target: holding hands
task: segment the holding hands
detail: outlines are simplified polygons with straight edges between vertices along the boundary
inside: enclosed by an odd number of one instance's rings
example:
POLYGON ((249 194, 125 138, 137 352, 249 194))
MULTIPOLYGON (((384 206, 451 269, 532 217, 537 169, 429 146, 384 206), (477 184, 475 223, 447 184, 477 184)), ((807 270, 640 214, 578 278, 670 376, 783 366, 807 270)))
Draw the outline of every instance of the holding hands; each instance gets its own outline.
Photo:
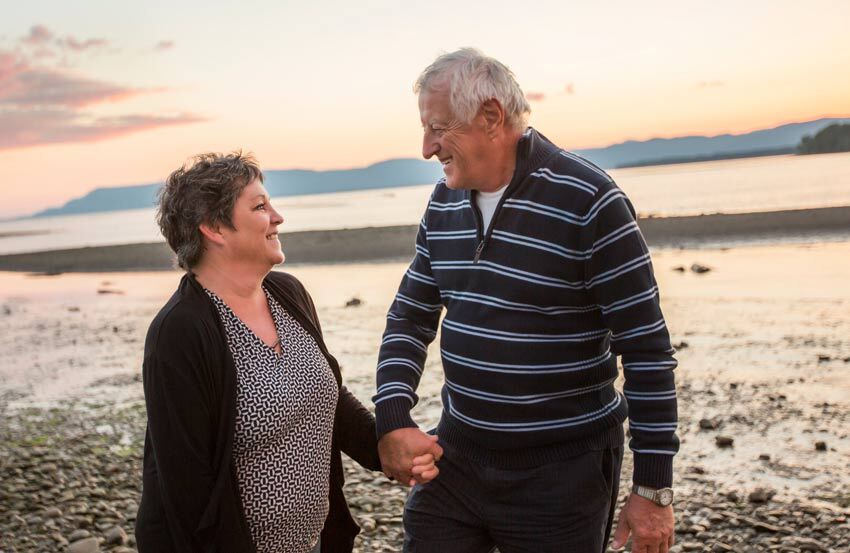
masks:
POLYGON ((378 447, 383 470, 388 477, 407 485, 412 486, 418 483, 422 484, 433 480, 439 473, 436 463, 442 457, 443 449, 437 442, 437 436, 427 434, 416 428, 400 428, 386 434, 379 440, 378 447))

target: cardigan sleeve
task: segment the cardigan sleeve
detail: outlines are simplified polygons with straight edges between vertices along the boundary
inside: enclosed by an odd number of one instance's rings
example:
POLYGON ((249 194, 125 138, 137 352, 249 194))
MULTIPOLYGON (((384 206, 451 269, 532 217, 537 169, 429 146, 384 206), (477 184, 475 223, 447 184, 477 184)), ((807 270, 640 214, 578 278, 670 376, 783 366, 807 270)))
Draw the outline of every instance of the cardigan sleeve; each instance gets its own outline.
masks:
POLYGON ((196 324, 185 325, 172 320, 162 324, 154 337, 155 341, 145 358, 143 368, 143 383, 148 422, 148 434, 151 442, 162 501, 175 550, 187 553, 211 550, 213 544, 205 543, 199 530, 214 489, 216 477, 213 467, 215 436, 214 416, 211 411, 209 379, 203 377, 204 351, 196 324))

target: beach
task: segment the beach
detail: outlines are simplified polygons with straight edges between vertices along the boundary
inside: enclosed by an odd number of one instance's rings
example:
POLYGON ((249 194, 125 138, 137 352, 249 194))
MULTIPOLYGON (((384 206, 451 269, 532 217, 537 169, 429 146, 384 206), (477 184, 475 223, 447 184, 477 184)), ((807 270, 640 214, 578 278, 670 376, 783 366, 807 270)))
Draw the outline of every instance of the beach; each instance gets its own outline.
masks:
MULTIPOLYGON (((850 234, 850 206, 745 213, 725 213, 671 217, 640 217, 637 221, 650 247, 671 248, 704 247, 783 241, 816 241, 842 239, 850 234)), ((393 225, 280 233, 288 265, 319 263, 337 263, 399 260, 412 258, 417 225, 393 225)), ((76 248, 56 249, 27 253, 0 255, 0 271, 23 271, 43 273, 131 271, 156 271, 173 269, 173 255, 164 242, 151 242, 76 248)))
MULTIPOLYGON (((829 241, 774 242, 770 243, 698 248, 653 248, 653 261, 672 338, 677 349, 681 450, 675 464, 678 551, 841 551, 850 545, 850 294, 850 238, 829 241)), ((3 417, 0 453, 0 551, 62 551, 70 542, 98 541, 103 551, 133 551, 132 527, 140 491, 140 466, 145 420, 140 374, 143 340, 150 320, 178 283, 180 272, 147 268, 145 272, 0 273, 0 407, 3 417)), ((385 314, 407 262, 398 260, 377 262, 296 263, 282 266, 303 281, 316 301, 329 348, 340 360, 347 386, 370 408, 376 358, 385 314), (360 305, 345 307, 355 297, 360 305)), ((400 551, 401 515, 406 489, 346 461, 348 499, 363 530, 356 551, 400 551)), ((432 427, 440 417, 441 371, 438 342, 432 344, 414 417, 422 427, 432 427)), ((627 452, 623 470, 623 498, 632 466, 627 452)), ((289 255, 296 242, 287 240, 284 247, 289 255)), ((390 234, 406 230, 383 229, 390 234)))

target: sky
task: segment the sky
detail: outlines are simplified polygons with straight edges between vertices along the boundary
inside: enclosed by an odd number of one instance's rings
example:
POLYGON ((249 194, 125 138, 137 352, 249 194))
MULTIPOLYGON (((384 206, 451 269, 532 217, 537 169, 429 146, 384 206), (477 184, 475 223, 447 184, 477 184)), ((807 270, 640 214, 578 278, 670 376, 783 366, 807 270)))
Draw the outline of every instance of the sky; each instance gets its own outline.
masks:
POLYGON ((241 2, 193 1, 0 0, 0 218, 21 215, 63 204, 98 187, 159 182, 194 153, 240 149, 254 152, 264 169, 361 167, 384 159, 421 156, 421 125, 412 85, 420 71, 440 53, 471 45, 509 65, 532 104, 530 123, 562 147, 573 149, 603 146, 627 140, 743 132, 827 116, 850 116, 850 2, 845 0, 775 1, 587 1, 463 2, 333 1, 293 2, 246 0, 241 2))

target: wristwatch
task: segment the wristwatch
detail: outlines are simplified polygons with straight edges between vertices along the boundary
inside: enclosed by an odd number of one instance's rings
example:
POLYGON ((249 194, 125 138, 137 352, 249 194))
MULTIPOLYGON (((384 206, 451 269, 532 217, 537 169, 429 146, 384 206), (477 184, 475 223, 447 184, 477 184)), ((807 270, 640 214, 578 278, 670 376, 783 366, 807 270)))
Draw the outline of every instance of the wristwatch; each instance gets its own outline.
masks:
POLYGON ((652 501, 658 505, 664 507, 671 505, 673 501, 674 492, 672 488, 666 488, 656 489, 640 485, 634 484, 632 489, 632 493, 652 501))

